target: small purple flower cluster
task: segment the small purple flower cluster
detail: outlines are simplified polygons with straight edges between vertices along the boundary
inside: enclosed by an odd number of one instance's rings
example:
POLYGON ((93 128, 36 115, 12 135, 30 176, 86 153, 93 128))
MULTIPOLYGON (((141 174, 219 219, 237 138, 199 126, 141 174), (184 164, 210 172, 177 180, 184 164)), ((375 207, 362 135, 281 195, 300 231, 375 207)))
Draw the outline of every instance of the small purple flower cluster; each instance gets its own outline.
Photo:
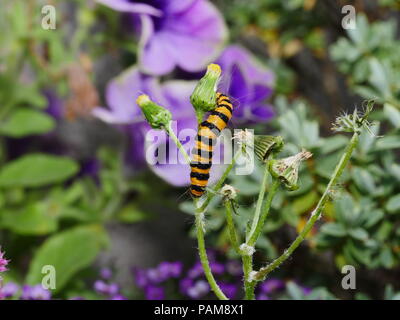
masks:
POLYGON ((146 300, 161 300, 165 299, 165 291, 162 285, 164 283, 168 280, 173 278, 176 279, 180 277, 182 273, 183 269, 183 264, 180 262, 161 262, 157 267, 148 269, 138 268, 137 267, 133 268, 133 272, 135 280, 136 286, 144 290, 146 300))
POLYGON ((41 284, 33 285, 34 286, 27 285, 23 285, 22 288, 17 284, 13 282, 8 282, 2 287, 0 291, 2 298, 6 299, 10 299, 31 300, 51 300, 51 292, 43 287, 41 284))
MULTIPOLYGON (((198 299, 211 298, 211 289, 205 277, 201 263, 197 261, 188 269, 184 271, 183 262, 161 262, 157 267, 148 269, 134 267, 133 272, 136 286, 142 289, 146 300, 157 300, 186 298, 187 299, 198 299), (175 295, 177 291, 181 294, 179 296, 175 295), (166 290, 171 287, 175 290, 166 290)), ((222 263, 222 255, 219 255, 217 251, 212 250, 208 250, 208 255, 211 269, 221 289, 229 299, 239 299, 242 285, 243 272, 241 263, 237 260, 228 260, 222 263)), ((257 289, 256 296, 256 300, 268 300, 278 298, 287 291, 286 281, 275 278, 270 278, 262 283, 257 289)), ((305 295, 309 294, 312 289, 299 285, 305 295)))
POLYGON ((125 298, 120 292, 120 288, 119 285, 113 282, 110 282, 110 278, 111 279, 113 274, 110 268, 104 268, 100 270, 100 275, 101 279, 96 280, 94 283, 93 287, 96 292, 102 296, 106 297, 110 300, 126 300, 126 296, 125 298))
MULTIPOLYGON (((184 272, 182 262, 161 262, 157 267, 148 269, 138 268, 134 268, 134 272, 135 282, 138 287, 144 290, 145 298, 149 300, 159 300, 167 298, 165 287, 167 286, 167 283, 173 282, 177 287, 175 291, 179 291, 183 298, 194 299, 201 299, 206 297, 210 292, 210 287, 205 278, 201 262, 197 261, 191 267, 184 272)), ((211 250, 209 253, 210 266, 214 275, 215 275, 221 288, 229 298, 235 298, 241 285, 240 281, 242 277, 242 269, 240 263, 236 260, 230 260, 223 264, 217 260, 217 253, 211 250)))

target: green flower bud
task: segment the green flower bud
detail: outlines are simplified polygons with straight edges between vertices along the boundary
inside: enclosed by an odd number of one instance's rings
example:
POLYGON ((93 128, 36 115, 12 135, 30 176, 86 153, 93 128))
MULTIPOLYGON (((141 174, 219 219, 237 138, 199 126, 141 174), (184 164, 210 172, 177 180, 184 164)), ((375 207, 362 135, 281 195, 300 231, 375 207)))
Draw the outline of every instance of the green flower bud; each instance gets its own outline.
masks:
POLYGON ((143 113, 147 121, 153 129, 163 129, 168 125, 172 118, 170 111, 158 105, 150 100, 149 96, 143 94, 138 97, 136 101, 143 113))
POLYGON ((221 73, 221 69, 219 65, 215 64, 208 65, 206 74, 201 78, 194 90, 190 98, 192 104, 195 110, 197 118, 199 123, 201 124, 204 113, 211 111, 216 108, 216 91, 218 82, 220 78, 221 73))
POLYGON ((282 149, 284 145, 283 137, 279 136, 259 135, 255 135, 254 138, 254 150, 257 157, 261 162, 266 162, 268 158, 271 153, 279 153, 282 149))
POLYGON ((303 149, 301 152, 293 156, 282 159, 274 160, 269 161, 269 170, 271 174, 274 178, 279 179, 285 184, 286 188, 292 191, 297 189, 300 187, 297 185, 298 177, 298 171, 301 161, 305 160, 311 157, 312 155, 311 153, 303 149))

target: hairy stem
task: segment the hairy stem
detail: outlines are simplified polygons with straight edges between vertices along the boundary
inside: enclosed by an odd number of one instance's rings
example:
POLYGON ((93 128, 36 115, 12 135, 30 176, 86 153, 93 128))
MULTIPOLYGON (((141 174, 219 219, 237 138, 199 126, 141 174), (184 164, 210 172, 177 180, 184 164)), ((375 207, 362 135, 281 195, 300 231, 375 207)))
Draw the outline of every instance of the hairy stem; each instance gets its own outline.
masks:
POLYGON ((335 169, 329 182, 325 190, 316 207, 313 211, 309 219, 303 229, 297 237, 289 247, 285 250, 283 254, 268 265, 260 269, 257 273, 254 278, 258 281, 263 280, 268 274, 281 265, 284 261, 288 259, 295 250, 305 238, 314 225, 321 215, 323 208, 324 210, 325 205, 329 199, 330 192, 342 174, 352 154, 358 143, 358 133, 354 133, 341 158, 335 169))
POLYGON ((171 122, 170 121, 167 127, 165 127, 165 129, 166 131, 178 148, 181 153, 184 157, 187 164, 190 164, 191 161, 190 156, 189 156, 181 143, 174 132, 171 126, 171 122))
MULTIPOLYGON (((207 280, 211 288, 216 295, 220 300, 229 300, 222 291, 216 282, 211 270, 206 250, 205 246, 204 233, 204 211, 197 209, 195 214, 197 234, 198 248, 200 260, 207 280)), ((197 208, 198 199, 194 200, 197 208)))
POLYGON ((269 213, 273 199, 279 187, 280 183, 278 179, 274 179, 273 183, 268 193, 267 199, 266 199, 264 207, 257 223, 253 232, 250 232, 249 238, 247 242, 248 246, 253 246, 255 245, 257 240, 261 233, 266 219, 269 213))
POLYGON ((245 299, 248 300, 254 300, 255 298, 254 290, 255 288, 255 282, 250 282, 249 279, 250 274, 253 270, 252 269, 252 263, 253 263, 251 255, 242 255, 243 270, 244 276, 244 281, 245 299))
POLYGON ((224 203, 226 211, 226 216, 229 233, 232 246, 237 253, 240 254, 238 238, 233 219, 232 210, 232 204, 230 200, 225 200, 224 203))
POLYGON ((261 210, 265 194, 266 188, 269 172, 268 168, 268 164, 265 165, 264 173, 260 190, 258 197, 255 211, 253 219, 251 228, 249 234, 246 235, 246 241, 248 241, 249 240, 251 235, 254 234, 255 231, 260 218, 261 210))

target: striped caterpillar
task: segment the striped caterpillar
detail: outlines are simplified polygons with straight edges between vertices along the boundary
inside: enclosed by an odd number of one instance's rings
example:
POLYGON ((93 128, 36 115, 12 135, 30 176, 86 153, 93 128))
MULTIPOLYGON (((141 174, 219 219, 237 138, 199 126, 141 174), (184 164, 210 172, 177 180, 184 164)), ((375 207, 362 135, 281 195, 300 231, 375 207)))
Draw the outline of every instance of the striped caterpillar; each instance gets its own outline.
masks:
POLYGON ((190 192, 193 197, 200 197, 204 194, 209 178, 209 174, 212 163, 213 148, 220 133, 227 125, 232 116, 233 107, 228 96, 218 92, 216 95, 216 103, 217 107, 212 111, 207 119, 200 124, 197 136, 195 140, 195 146, 192 151, 191 172, 190 176, 191 180, 190 192))

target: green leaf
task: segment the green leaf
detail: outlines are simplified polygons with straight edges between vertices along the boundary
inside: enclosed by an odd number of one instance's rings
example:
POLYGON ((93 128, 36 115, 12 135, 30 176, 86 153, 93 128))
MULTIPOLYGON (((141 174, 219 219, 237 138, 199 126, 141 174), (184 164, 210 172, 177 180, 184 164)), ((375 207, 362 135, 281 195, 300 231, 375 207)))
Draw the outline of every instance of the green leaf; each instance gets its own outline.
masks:
POLYGON ((55 156, 46 154, 29 154, 8 163, 0 170, 0 187, 39 187, 54 183, 62 182, 76 174, 78 171, 79 167, 77 163, 71 159, 64 157, 55 156))
POLYGON ((360 190, 366 193, 373 194, 376 189, 375 183, 373 178, 372 176, 367 170, 356 167, 352 170, 352 176, 355 183, 360 190))
POLYGON ((47 265, 51 265, 55 268, 56 274, 56 288, 52 291, 55 293, 59 292, 67 283, 71 278, 75 274, 80 270, 91 265, 99 252, 101 248, 105 247, 108 243, 108 237, 106 231, 101 227, 97 225, 77 227, 57 234, 47 239, 40 248, 36 252, 30 265, 27 277, 27 283, 31 285, 41 283, 43 277, 42 270, 43 266, 47 265))
POLYGON ((388 103, 385 103, 384 106, 384 113, 387 119, 392 123, 394 127, 399 128, 400 126, 400 111, 397 109, 392 105, 388 103))
POLYGON ((321 228, 321 232, 336 237, 342 237, 346 236, 347 232, 344 226, 338 223, 326 223, 328 224, 324 224, 321 228))
POLYGON ((293 210, 295 213, 299 215, 313 208, 313 207, 316 203, 318 199, 318 194, 317 192, 312 190, 308 193, 294 200, 292 204, 293 210))
POLYGON ((376 145, 374 149, 375 151, 379 151, 391 149, 395 149, 400 148, 400 140, 398 136, 393 136, 395 135, 391 136, 384 136, 384 137, 379 139, 376 141, 376 145))
POLYGON ((4 122, 0 124, 0 134, 11 137, 16 138, 20 138, 31 135, 42 134, 46 133, 52 130, 55 126, 55 122, 52 117, 40 111, 24 108, 20 108, 11 114, 4 122))
POLYGON ((116 218, 122 222, 127 223, 133 223, 145 220, 150 218, 150 214, 144 212, 138 208, 133 204, 129 204, 121 209, 119 213, 117 214, 116 218))
POLYGON ((390 198, 386 204, 385 209, 390 213, 400 213, 400 194, 399 194, 390 198))
POLYGON ((368 232, 361 228, 355 228, 353 229, 349 230, 349 235, 355 239, 362 241, 366 241, 369 237, 368 232))
POLYGON ((304 296, 302 291, 300 287, 298 285, 291 281, 289 281, 288 283, 287 281, 286 288, 288 293, 292 300, 303 300, 304 296))
POLYGON ((0 226, 9 229, 18 234, 27 235, 44 235, 56 231, 58 227, 57 216, 57 212, 52 209, 54 209, 44 203, 35 203, 26 206, 18 210, 11 210, 9 209, 3 212, 0 216, 0 226))
POLYGON ((390 248, 388 247, 384 247, 381 251, 380 256, 380 260, 383 266, 387 268, 392 268, 394 264, 395 261, 394 260, 393 254, 390 248))

